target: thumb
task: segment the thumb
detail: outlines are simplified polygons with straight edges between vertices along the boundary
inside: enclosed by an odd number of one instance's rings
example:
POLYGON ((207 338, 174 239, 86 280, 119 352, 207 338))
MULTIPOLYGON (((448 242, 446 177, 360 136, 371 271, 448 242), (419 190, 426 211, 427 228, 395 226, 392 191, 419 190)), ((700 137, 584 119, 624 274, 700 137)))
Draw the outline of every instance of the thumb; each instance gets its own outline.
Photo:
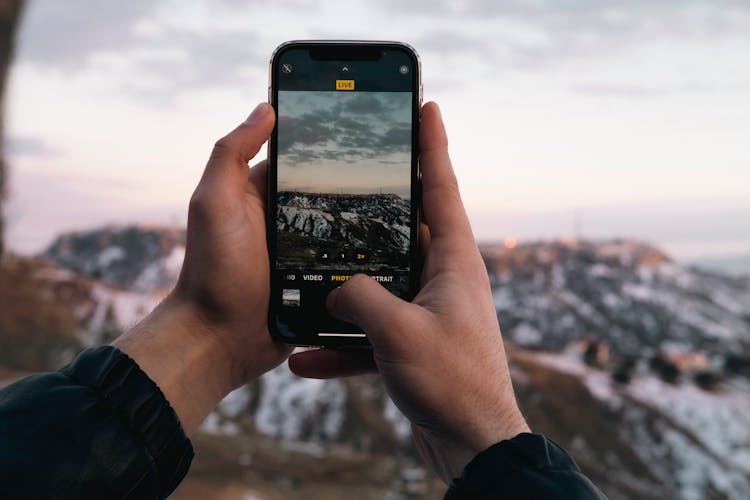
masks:
POLYGON ((228 134, 217 141, 211 154, 212 159, 237 161, 245 166, 249 160, 256 155, 262 145, 266 142, 273 128, 275 120, 273 109, 268 103, 260 103, 252 112, 245 121, 228 134))
MULTIPOLYGON (((248 118, 231 132, 216 142, 202 176, 191 200, 191 207, 214 206, 236 198, 245 193, 248 181, 248 162, 258 151, 262 145, 268 138, 273 128, 275 117, 272 107, 266 103, 261 103, 254 110, 248 118)), ((252 170, 250 176, 256 178, 265 169, 252 170)), ((262 192, 256 188, 256 194, 261 198, 262 192)))
POLYGON ((395 296, 372 278, 363 274, 355 274, 346 283, 330 292, 327 298, 326 305, 330 313, 337 318, 357 325, 362 328, 375 348, 394 348, 400 337, 397 332, 405 330, 419 312, 413 305, 395 296))
POLYGON ((272 107, 266 103, 260 103, 245 121, 228 134, 217 141, 214 146, 201 180, 200 185, 207 185, 211 188, 231 189, 235 193, 239 193, 244 191, 248 178, 248 161, 255 156, 263 144, 269 137, 274 126, 275 116, 272 107))

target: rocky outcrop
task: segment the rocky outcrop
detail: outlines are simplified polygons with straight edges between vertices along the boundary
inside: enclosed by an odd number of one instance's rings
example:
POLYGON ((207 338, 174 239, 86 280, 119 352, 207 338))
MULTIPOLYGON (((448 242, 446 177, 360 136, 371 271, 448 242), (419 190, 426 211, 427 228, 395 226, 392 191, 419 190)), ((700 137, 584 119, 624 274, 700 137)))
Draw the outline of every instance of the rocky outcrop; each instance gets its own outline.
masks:
POLYGON ((409 228, 410 214, 409 201, 392 194, 349 195, 281 192, 278 195, 278 206, 276 219, 278 231, 285 233, 292 233, 305 239, 297 245, 317 247, 328 244, 336 247, 365 248, 374 253, 389 254, 408 254, 410 238, 409 228))

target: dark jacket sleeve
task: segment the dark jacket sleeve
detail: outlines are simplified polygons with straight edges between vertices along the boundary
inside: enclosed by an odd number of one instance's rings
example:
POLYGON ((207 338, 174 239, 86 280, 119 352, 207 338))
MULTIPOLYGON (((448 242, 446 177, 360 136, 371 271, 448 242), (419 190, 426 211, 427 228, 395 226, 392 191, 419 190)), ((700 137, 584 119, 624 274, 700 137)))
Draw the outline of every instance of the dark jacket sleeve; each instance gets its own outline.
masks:
POLYGON ((605 495, 582 473, 575 463, 560 447, 540 434, 522 433, 514 438, 497 443, 475 457, 465 468, 460 478, 455 480, 445 495, 444 500, 535 499, 556 500, 595 499, 606 499, 605 495))
POLYGON ((57 372, 34 375, 14 383, 0 390, 0 499, 25 498, 128 498, 139 499, 164 498, 174 490, 187 472, 194 454, 191 444, 181 427, 177 417, 160 390, 128 356, 110 345, 84 351, 74 362, 57 372))

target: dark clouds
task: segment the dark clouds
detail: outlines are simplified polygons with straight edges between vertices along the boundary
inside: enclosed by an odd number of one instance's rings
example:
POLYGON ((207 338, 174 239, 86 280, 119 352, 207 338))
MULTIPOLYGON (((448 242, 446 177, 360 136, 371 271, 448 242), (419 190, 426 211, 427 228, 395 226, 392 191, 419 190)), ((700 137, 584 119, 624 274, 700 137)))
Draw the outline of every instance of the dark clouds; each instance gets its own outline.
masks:
POLYGON ((332 131, 330 123, 330 118, 314 113, 309 113, 297 117, 283 116, 279 116, 279 130, 281 131, 278 144, 279 152, 283 154, 288 154, 296 145, 305 146, 324 144, 332 131))
POLYGON ((358 93, 354 94, 330 92, 284 92, 280 97, 279 130, 279 155, 292 166, 318 160, 363 159, 377 159, 395 153, 409 154, 411 150, 410 120, 410 93, 358 93))

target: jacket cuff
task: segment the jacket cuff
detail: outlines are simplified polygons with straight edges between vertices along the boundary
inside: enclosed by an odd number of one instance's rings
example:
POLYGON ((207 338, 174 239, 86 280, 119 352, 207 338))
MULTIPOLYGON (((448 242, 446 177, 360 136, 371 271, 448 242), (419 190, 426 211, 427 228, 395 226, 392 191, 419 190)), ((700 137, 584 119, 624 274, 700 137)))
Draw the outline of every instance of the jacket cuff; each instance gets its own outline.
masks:
POLYGON ((511 439, 502 441, 481 452, 467 465, 459 478, 455 479, 444 497, 445 500, 497 498, 497 494, 509 499, 520 498, 605 498, 583 474, 578 467, 562 448, 541 434, 522 433, 511 439))
POLYGON ((163 498, 169 495, 179 484, 186 474, 194 456, 192 444, 182 428, 178 417, 160 389, 138 366, 135 361, 121 351, 111 346, 103 346, 83 351, 73 363, 64 368, 62 372, 78 383, 91 388, 112 408, 113 412, 125 420, 130 428, 140 437, 145 448, 152 461, 153 472, 159 486, 159 496, 163 498))

